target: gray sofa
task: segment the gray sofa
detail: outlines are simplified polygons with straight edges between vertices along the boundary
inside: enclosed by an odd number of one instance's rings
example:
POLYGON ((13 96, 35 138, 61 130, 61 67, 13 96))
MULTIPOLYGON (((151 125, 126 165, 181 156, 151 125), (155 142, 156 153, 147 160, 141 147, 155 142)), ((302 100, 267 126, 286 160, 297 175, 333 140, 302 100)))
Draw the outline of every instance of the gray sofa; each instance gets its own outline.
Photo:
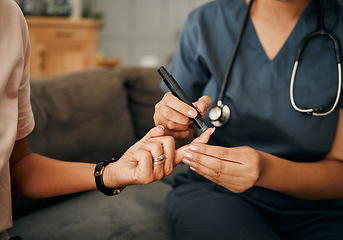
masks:
MULTIPOLYGON (((56 77, 32 79, 31 83, 32 95, 32 106, 35 117, 36 125, 35 129, 29 137, 29 143, 32 151, 54 158, 67 161, 94 162, 110 157, 119 158, 125 150, 144 135, 153 125, 153 119, 154 105, 162 98, 163 94, 159 87, 160 79, 155 69, 134 67, 121 67, 113 69, 101 68, 93 69, 56 77)), ((170 183, 173 176, 169 176, 158 182, 143 186, 128 186, 122 194, 112 197, 107 197, 95 190, 87 192, 52 198, 42 199, 13 198, 14 227, 9 230, 11 236, 20 235, 24 240, 59 239, 172 239, 170 225, 168 220, 163 211, 164 200, 171 187, 170 183)), ((178 165, 176 172, 185 171, 185 165, 178 165)))

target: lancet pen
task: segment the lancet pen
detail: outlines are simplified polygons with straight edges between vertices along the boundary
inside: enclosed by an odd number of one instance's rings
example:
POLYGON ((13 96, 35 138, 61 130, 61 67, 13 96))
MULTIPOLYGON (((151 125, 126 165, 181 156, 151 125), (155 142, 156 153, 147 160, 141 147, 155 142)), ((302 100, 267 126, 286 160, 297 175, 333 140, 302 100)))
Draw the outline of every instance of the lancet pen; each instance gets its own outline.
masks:
POLYGON ((189 118, 193 121, 194 121, 198 128, 203 132, 207 129, 208 129, 208 127, 205 123, 200 112, 199 112, 188 98, 182 89, 173 77, 173 76, 169 74, 167 70, 166 70, 163 66, 158 69, 158 73, 160 74, 163 79, 163 80, 166 85, 170 90, 174 96, 175 96, 179 99, 195 109, 197 112, 197 116, 194 118, 189 118))

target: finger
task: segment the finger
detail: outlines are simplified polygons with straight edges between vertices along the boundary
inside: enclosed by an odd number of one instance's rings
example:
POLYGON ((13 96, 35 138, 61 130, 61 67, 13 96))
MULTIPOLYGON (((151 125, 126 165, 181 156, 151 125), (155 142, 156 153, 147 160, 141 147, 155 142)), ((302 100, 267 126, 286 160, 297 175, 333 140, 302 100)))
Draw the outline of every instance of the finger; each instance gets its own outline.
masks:
MULTIPOLYGON (((244 167, 242 164, 235 162, 216 158, 216 157, 206 155, 192 151, 191 152, 189 149, 184 152, 184 156, 182 161, 191 167, 195 168, 196 169, 201 169, 205 168, 210 170, 218 174, 222 174, 234 176, 243 176, 242 171, 244 171, 244 167)), ((206 146, 205 144, 204 147, 206 146)))
POLYGON ((198 114, 196 110, 195 109, 184 102, 180 100, 171 93, 169 92, 170 93, 166 93, 164 98, 163 99, 165 106, 169 107, 169 108, 173 109, 184 116, 188 117, 189 118, 195 118, 197 115, 198 114))
POLYGON ((153 171, 152 166, 151 153, 148 151, 144 149, 139 149, 133 154, 133 158, 137 160, 138 164, 137 170, 135 178, 136 180, 136 184, 146 184, 150 183, 154 180, 153 177, 153 171))
POLYGON ((156 105, 156 111, 154 116, 154 120, 155 124, 159 124, 164 126, 168 129, 179 130, 186 130, 191 122, 190 118, 186 116, 172 108, 164 105, 156 105))
POLYGON ((162 125, 167 129, 169 129, 173 131, 184 131, 188 129, 189 124, 192 124, 191 120, 187 117, 186 117, 172 109, 168 107, 161 107, 157 105, 156 104, 156 109, 153 117, 155 125, 162 125))
POLYGON ((242 155, 242 151, 238 148, 230 148, 218 146, 204 144, 200 142, 197 142, 193 141, 189 146, 189 151, 196 152, 205 155, 214 157, 220 159, 235 162, 242 163, 242 160, 247 157, 249 158, 248 156, 242 155))
POLYGON ((163 135, 165 134, 165 130, 163 126, 161 125, 159 125, 155 127, 150 130, 140 141, 141 142, 145 143, 150 139, 154 137, 164 136, 163 135))
POLYGON ((150 152, 151 158, 150 157, 151 165, 153 170, 154 180, 160 180, 164 175, 164 171, 165 155, 163 146, 161 142, 159 141, 154 141, 154 139, 151 139, 146 145, 141 148, 149 152, 150 152))
POLYGON ((145 144, 148 140, 154 137, 163 136, 165 132, 164 127, 161 125, 158 126, 153 128, 141 139, 134 144, 124 153, 123 158, 124 156, 128 158, 128 160, 132 160, 132 158, 130 154, 132 154, 145 144))
POLYGON ((211 135, 214 133, 215 129, 216 128, 210 128, 205 131, 198 137, 193 140, 192 143, 207 143, 209 140, 211 135))
POLYGON ((206 96, 202 96, 198 101, 194 103, 194 104, 199 111, 200 111, 201 115, 203 115, 204 116, 207 110, 211 105, 212 101, 210 97, 206 96))
POLYGON ((239 192, 239 189, 241 189, 241 183, 245 180, 241 177, 235 176, 223 175, 219 173, 214 172, 210 169, 202 168, 198 168, 190 167, 191 170, 199 174, 213 182, 220 185, 225 187, 232 191, 239 192))
POLYGON ((172 131, 167 129, 165 131, 165 135, 171 136, 175 139, 184 139, 188 137, 194 133, 194 128, 188 128, 187 130, 183 131, 174 131, 176 130, 172 131))
MULTIPOLYGON (((198 137, 193 140, 192 143, 207 143, 210 137, 213 133, 215 130, 215 128, 210 128, 205 131, 198 137)), ((176 150, 174 162, 174 166, 175 166, 181 162, 184 156, 184 152, 189 148, 189 145, 184 145, 186 146, 181 147, 176 150)))
POLYGON ((165 158, 165 161, 163 165, 164 169, 164 175, 166 176, 171 174, 173 170, 175 154, 175 141, 173 137, 167 136, 162 136, 164 137, 155 138, 150 140, 151 142, 155 142, 159 143, 163 146, 163 150, 165 158))
MULTIPOLYGON (((189 118, 182 115, 181 115, 173 110, 172 109, 170 113, 171 115, 169 117, 165 117, 161 116, 158 112, 158 106, 156 106, 156 110, 154 116, 154 120, 155 124, 159 124, 165 126, 165 134, 173 137, 176 139, 182 139, 187 138, 190 134, 194 132, 193 126, 194 124, 189 118), (179 123, 174 121, 174 120, 178 121, 178 117, 177 115, 179 115, 180 119, 184 119, 184 121, 180 120, 179 123), (169 118, 173 120, 170 120, 165 118, 169 118), (176 116, 173 116, 173 114, 176 114, 176 116)), ((168 113, 165 114, 168 115, 168 113)))
MULTIPOLYGON (((194 144, 199 143, 207 143, 211 135, 212 135, 215 130, 215 128, 210 128, 206 130, 201 134, 201 135, 193 140, 191 144, 194 143, 194 144)), ((175 166, 181 162, 183 158, 184 154, 184 153, 189 147, 189 145, 184 145, 186 146, 181 147, 176 150, 174 161, 174 166, 175 166)))
POLYGON ((182 161, 184 157, 184 152, 188 149, 188 145, 181 147, 176 150, 175 154, 174 163, 173 165, 175 166, 179 164, 181 161, 182 163, 182 161))

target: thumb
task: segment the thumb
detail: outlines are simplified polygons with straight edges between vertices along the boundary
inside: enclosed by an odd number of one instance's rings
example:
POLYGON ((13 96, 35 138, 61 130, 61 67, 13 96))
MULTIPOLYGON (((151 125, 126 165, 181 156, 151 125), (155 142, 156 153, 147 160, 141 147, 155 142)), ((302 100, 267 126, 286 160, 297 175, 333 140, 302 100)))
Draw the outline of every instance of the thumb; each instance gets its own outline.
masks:
POLYGON ((200 111, 202 115, 206 115, 205 114, 207 110, 211 105, 212 100, 211 99, 210 97, 206 96, 202 96, 195 104, 196 108, 200 111))

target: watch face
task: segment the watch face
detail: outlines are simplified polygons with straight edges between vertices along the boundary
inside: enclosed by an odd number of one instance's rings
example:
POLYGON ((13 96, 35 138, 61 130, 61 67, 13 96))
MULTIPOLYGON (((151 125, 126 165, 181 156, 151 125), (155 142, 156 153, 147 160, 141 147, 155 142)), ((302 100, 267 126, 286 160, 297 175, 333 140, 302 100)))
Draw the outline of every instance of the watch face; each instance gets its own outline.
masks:
POLYGON ((220 120, 220 118, 222 114, 222 109, 218 106, 214 106, 216 107, 212 107, 209 112, 209 118, 213 121, 217 121, 219 118, 220 120))

